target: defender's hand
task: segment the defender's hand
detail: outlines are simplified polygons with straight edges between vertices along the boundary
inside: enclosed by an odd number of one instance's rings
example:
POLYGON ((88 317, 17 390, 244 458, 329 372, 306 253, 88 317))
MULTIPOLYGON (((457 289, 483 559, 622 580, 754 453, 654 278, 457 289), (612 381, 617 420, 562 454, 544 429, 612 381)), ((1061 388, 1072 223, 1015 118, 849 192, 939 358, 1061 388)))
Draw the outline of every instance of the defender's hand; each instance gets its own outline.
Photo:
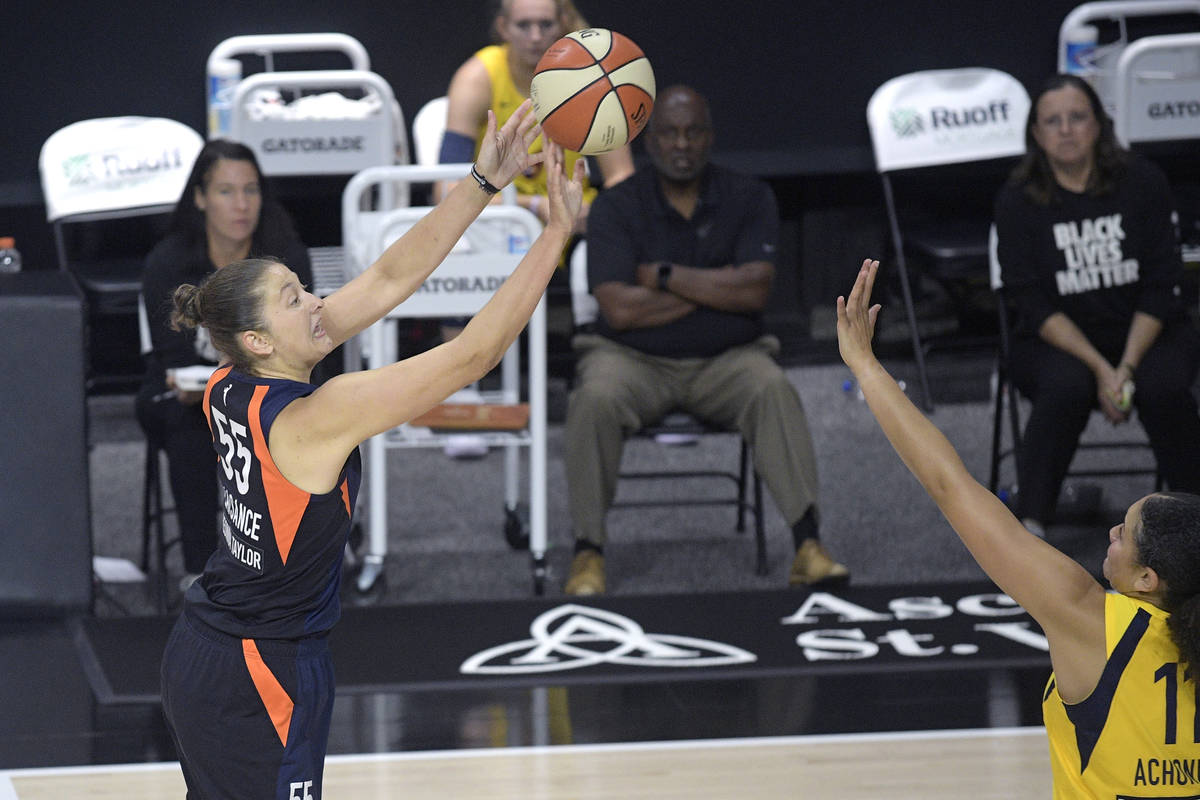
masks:
POLYGON ((837 329, 840 355, 848 366, 854 370, 874 359, 871 343, 878 314, 881 308, 880 304, 868 305, 879 264, 877 260, 865 259, 856 278, 848 299, 841 296, 837 297, 837 329))

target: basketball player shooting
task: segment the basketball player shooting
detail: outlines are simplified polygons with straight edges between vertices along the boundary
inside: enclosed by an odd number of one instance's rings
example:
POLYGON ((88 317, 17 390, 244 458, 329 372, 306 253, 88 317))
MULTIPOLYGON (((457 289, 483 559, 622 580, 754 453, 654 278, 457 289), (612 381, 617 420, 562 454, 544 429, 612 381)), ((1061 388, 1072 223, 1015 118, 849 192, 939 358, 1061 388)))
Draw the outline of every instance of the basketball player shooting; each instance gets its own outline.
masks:
POLYGON ((545 150, 551 218, 518 265, 456 339, 392 365, 338 375, 318 387, 310 384, 311 371, 332 349, 369 327, 417 290, 501 188, 542 156, 527 153, 538 131, 526 101, 500 129, 489 112, 488 132, 470 175, 363 272, 324 300, 309 293, 286 264, 266 258, 238 260, 209 275, 200 287, 184 284, 175 293, 176 324, 207 327, 215 347, 228 358, 207 384, 202 405, 212 429, 223 508, 221 543, 189 590, 161 662, 163 708, 191 797, 319 798, 334 695, 332 660, 326 634, 339 619, 341 563, 361 474, 358 445, 419 415, 492 369, 528 322, 566 245, 582 202, 582 164, 567 178, 561 148, 551 143, 545 150))

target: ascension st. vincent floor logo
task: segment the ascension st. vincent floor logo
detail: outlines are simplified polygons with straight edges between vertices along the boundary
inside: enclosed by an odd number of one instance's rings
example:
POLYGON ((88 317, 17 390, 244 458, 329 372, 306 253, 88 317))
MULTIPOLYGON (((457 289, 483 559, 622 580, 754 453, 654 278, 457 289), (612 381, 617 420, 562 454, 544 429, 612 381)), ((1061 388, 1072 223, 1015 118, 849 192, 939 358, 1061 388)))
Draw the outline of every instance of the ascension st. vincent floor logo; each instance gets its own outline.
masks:
POLYGON ((603 664, 669 668, 726 666, 756 662, 756 655, 735 646, 698 638, 659 633, 648 633, 635 621, 614 612, 573 604, 565 604, 546 611, 536 617, 530 626, 531 638, 499 645, 480 651, 463 662, 459 669, 462 674, 510 675, 565 671, 603 664))

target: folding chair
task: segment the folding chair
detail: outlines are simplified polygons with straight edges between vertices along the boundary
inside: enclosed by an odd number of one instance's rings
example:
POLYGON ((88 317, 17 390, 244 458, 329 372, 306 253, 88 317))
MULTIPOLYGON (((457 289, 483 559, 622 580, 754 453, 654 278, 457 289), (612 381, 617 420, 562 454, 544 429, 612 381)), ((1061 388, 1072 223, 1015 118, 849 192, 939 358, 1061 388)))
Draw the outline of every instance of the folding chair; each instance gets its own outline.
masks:
MULTIPOLYGON (((397 360, 396 321, 405 318, 440 318, 475 314, 519 263, 528 245, 541 232, 541 223, 531 212, 515 206, 515 192, 510 185, 501 192, 504 204, 487 206, 423 287, 364 333, 367 368, 375 368, 397 360)), ((518 536, 520 448, 528 448, 528 535, 534 591, 543 594, 546 571, 547 528, 546 505, 546 435, 545 300, 534 309, 525 336, 528 384, 525 419, 488 426, 480 432, 488 445, 505 449, 504 533, 511 545, 518 536)), ((351 274, 357 274, 371 264, 382 251, 429 212, 428 207, 363 209, 363 198, 376 188, 393 182, 422 183, 460 178, 468 173, 470 164, 456 164, 373 167, 353 175, 342 195, 343 235, 351 274)), ((413 421, 367 441, 365 482, 368 500, 365 530, 367 550, 357 584, 361 591, 369 590, 382 571, 387 549, 387 516, 386 453, 389 449, 443 447, 446 438, 433 418, 438 416, 436 408, 424 422, 413 421)), ((515 341, 501 361, 501 389, 493 392, 478 392, 484 416, 495 410, 498 416, 521 406, 521 344, 515 341)))
MULTIPOLYGON (((989 229, 988 240, 989 275, 996 302, 999 333, 995 371, 996 376, 993 415, 992 438, 988 488, 994 494, 998 492, 1000 465, 1005 458, 1012 456, 1014 465, 1018 463, 1022 435, 1019 393, 1011 379, 1010 339, 1011 311, 1005 298, 997 252, 998 240, 994 223, 989 229), (1002 449, 1003 423, 1006 402, 1011 446, 1007 449, 1002 449)), ((1081 438, 1077 448, 1077 456, 1067 473, 1067 477, 1106 477, 1136 475, 1155 475, 1155 491, 1161 490, 1164 483, 1156 464, 1152 467, 1127 467, 1118 469, 1105 467, 1074 466, 1081 453, 1112 451, 1145 451, 1154 464, 1154 455, 1147 438, 1123 439, 1112 441, 1088 441, 1081 438)), ((1016 482, 1019 491, 1020 477, 1018 473, 1016 482)))
POLYGON ((59 268, 70 272, 82 287, 88 307, 89 339, 89 389, 114 384, 135 385, 143 373, 138 346, 137 310, 144 256, 165 232, 168 217, 183 190, 194 161, 204 142, 198 133, 182 124, 168 119, 139 117, 114 117, 79 121, 57 131, 46 140, 40 153, 39 167, 48 220, 53 225, 59 268))
MULTIPOLYGON (((738 471, 712 469, 620 471, 619 480, 727 479, 733 482, 736 492, 734 496, 695 495, 682 499, 621 499, 619 492, 611 508, 626 508, 668 506, 733 505, 737 510, 735 530, 740 533, 745 531, 745 517, 747 510, 754 515, 756 551, 756 574, 765 576, 768 571, 762 501, 762 487, 760 477, 751 464, 748 443, 739 434, 740 450, 738 471)), ((586 332, 598 317, 599 307, 588 286, 586 241, 580 241, 572 253, 569 265, 569 278, 574 325, 577 332, 586 332)), ((736 430, 713 425, 682 411, 673 411, 658 422, 635 432, 635 438, 651 441, 664 441, 672 437, 697 437, 738 435, 736 430)))
POLYGON ((1072 9, 1063 19, 1058 35, 1057 66, 1059 74, 1075 71, 1082 67, 1082 74, 1090 81, 1107 111, 1116 119, 1124 101, 1119 85, 1118 64, 1130 42, 1137 43, 1142 37, 1157 38, 1161 35, 1200 30, 1200 0, 1101 0, 1082 4, 1072 9), (1082 64, 1071 64, 1071 34, 1083 27, 1096 28, 1096 47, 1082 59, 1082 64))
POLYGON ((922 267, 922 271, 953 292, 968 281, 984 282, 987 275, 987 231, 992 212, 991 203, 1007 169, 1005 160, 1024 153, 1024 126, 1031 101, 1023 86, 1011 75, 985 67, 914 72, 888 80, 875 91, 868 104, 867 115, 876 166, 881 178, 890 231, 925 409, 933 409, 925 358, 930 343, 922 342, 910 283, 909 256, 922 267), (896 202, 892 176, 904 172, 906 185, 915 186, 903 210, 896 202), (950 174, 952 182, 936 182, 950 174))
MULTIPOLYGON (((370 60, 363 44, 342 32, 240 35, 221 41, 209 54, 207 66, 210 82, 222 63, 260 56, 265 70, 241 77, 241 70, 224 98, 209 92, 210 138, 222 135, 244 143, 254 151, 264 174, 286 185, 289 180, 303 179, 308 184, 329 181, 332 186, 367 167, 409 163, 409 141, 403 112, 388 81, 370 70, 370 60), (346 92, 345 116, 333 116, 327 105, 310 114, 279 103, 279 115, 267 114, 254 103, 260 92, 276 92, 298 102, 306 94, 346 92), (350 69, 276 70, 275 55, 295 52, 311 59, 317 53, 338 54, 348 62, 350 69), (368 102, 356 105, 347 99, 353 94, 368 102)), ((341 246, 326 244, 309 248, 316 294, 326 297, 347 280, 345 255, 341 246)), ((409 206, 409 186, 403 183, 381 187, 390 207, 409 206)), ((345 369, 357 369, 358 350, 352 343, 344 350, 345 369)), ((332 194, 326 198, 335 214, 341 198, 332 194)))
MULTIPOLYGON (((417 164, 432 167, 438 165, 447 118, 448 97, 442 96, 428 101, 418 111, 413 120, 412 140, 417 164)), ((548 354, 549 368, 552 375, 565 375, 569 373, 572 362, 569 352, 569 330, 560 330, 553 326, 548 333, 551 345, 548 354)), ((555 313, 566 301, 570 291, 564 287, 557 272, 549 284, 546 297, 551 313, 551 320, 565 319, 565 315, 555 313)))
POLYGON ((443 96, 428 101, 420 108, 413 119, 413 142, 417 165, 432 166, 438 164, 442 139, 446 125, 448 98, 443 96))
MULTIPOLYGON (((1168 176, 1178 211, 1182 252, 1188 291, 1197 292, 1200 267, 1200 165, 1195 156, 1200 139, 1200 123, 1197 114, 1197 100, 1200 96, 1200 31, 1184 34, 1148 36, 1136 40, 1121 52, 1114 71, 1115 106, 1113 114, 1115 132, 1121 143, 1156 161, 1168 176)), ((1200 14, 1200 2, 1196 2, 1196 11, 1200 14)))

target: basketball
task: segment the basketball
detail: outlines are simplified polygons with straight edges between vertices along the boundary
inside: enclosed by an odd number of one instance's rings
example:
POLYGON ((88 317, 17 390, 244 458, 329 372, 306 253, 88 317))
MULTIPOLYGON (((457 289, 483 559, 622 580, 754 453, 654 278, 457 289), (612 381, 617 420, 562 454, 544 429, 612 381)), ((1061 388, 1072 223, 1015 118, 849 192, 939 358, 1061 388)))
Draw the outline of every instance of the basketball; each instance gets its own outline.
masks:
POLYGON ((530 90, 534 113, 548 137, 563 147, 586 155, 603 153, 625 145, 638 135, 649 119, 655 99, 655 80, 651 65, 641 49, 626 36, 606 29, 590 28, 569 33, 551 45, 536 66, 530 90))

